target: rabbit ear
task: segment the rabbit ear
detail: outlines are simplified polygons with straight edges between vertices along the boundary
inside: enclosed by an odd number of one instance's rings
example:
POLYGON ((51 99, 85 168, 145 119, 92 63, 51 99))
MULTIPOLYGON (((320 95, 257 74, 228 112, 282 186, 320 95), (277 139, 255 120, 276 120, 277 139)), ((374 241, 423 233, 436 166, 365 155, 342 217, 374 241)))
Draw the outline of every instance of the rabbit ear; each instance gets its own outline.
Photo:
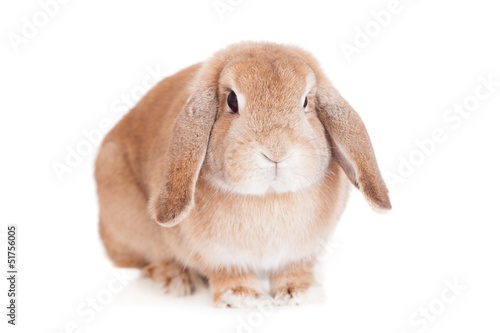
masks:
POLYGON ((375 210, 386 211, 392 209, 387 188, 381 176, 370 139, 364 124, 359 116, 346 100, 329 84, 318 85, 316 105, 318 116, 332 139, 334 155, 353 185, 357 187, 363 194, 365 198, 375 210))
POLYGON ((165 159, 164 173, 161 186, 153 204, 153 208, 157 223, 166 227, 172 227, 182 221, 194 206, 194 199, 195 187, 201 167, 205 157, 211 130, 215 121, 218 105, 216 88, 207 88, 194 91, 180 112, 173 127, 165 159))

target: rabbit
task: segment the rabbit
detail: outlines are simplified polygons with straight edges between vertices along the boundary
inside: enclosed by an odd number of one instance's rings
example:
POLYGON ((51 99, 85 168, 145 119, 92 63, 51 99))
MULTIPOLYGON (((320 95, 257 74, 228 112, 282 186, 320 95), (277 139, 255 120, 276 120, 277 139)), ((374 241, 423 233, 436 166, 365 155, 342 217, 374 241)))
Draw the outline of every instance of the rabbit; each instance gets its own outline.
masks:
POLYGON ((330 237, 346 206, 350 184, 359 189, 373 209, 384 212, 391 209, 388 191, 380 173, 369 136, 360 117, 324 76, 318 63, 310 54, 298 47, 265 42, 242 42, 216 52, 210 59, 182 70, 158 83, 117 124, 103 140, 96 160, 95 173, 100 210, 99 232, 108 256, 115 266, 141 268, 146 276, 164 284, 167 293, 178 296, 188 295, 204 283, 209 285, 214 305, 221 307, 255 307, 263 304, 298 305, 315 302, 323 297, 313 274, 320 246, 330 237), (269 288, 265 291, 261 284, 261 277, 269 278, 269 288))

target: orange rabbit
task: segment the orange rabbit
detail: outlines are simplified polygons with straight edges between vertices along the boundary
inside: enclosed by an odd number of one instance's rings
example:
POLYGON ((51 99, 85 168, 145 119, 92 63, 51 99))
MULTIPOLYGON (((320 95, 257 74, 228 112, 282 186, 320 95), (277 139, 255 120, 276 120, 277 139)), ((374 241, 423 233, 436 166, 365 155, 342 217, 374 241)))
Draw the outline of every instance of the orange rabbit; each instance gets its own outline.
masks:
POLYGON ((313 272, 318 246, 330 236, 344 209, 348 197, 349 181, 361 191, 371 206, 378 210, 392 209, 387 189, 381 177, 369 137, 360 117, 332 86, 313 57, 299 48, 269 43, 240 43, 218 52, 206 62, 192 66, 160 82, 113 128, 103 141, 96 163, 96 177, 100 207, 100 233, 109 256, 116 266, 141 268, 153 279, 165 283, 168 292, 177 295, 190 294, 200 276, 208 280, 215 304, 224 307, 244 307, 270 303, 292 305, 313 301, 311 290, 315 283, 313 272), (271 281, 269 296, 260 285, 257 275, 267 275, 271 281))

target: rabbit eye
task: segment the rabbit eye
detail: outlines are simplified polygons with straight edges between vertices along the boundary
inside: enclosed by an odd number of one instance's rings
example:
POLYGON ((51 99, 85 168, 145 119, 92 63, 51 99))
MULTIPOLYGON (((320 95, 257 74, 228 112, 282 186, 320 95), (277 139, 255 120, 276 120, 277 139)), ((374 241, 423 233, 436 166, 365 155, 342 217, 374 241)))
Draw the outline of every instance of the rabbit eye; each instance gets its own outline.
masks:
POLYGON ((304 102, 303 107, 306 108, 307 107, 308 101, 307 97, 306 96, 304 102))
POLYGON ((239 112, 238 111, 238 102, 236 94, 235 95, 234 91, 231 91, 227 99, 227 103, 230 109, 235 113, 239 112))

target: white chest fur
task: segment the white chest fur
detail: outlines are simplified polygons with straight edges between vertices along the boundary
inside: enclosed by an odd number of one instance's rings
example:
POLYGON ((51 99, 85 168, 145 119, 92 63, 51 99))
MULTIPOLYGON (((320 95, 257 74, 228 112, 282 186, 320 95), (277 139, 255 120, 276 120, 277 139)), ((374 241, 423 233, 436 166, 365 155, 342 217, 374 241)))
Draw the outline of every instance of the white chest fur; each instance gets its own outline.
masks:
POLYGON ((223 202, 217 201, 208 209, 200 210, 193 214, 190 223, 198 224, 197 238, 188 240, 193 249, 204 265, 213 268, 237 268, 259 272, 265 272, 275 270, 289 263, 297 261, 310 256, 317 252, 320 244, 328 238, 337 219, 332 213, 335 209, 336 203, 330 203, 329 207, 318 204, 318 197, 313 193, 304 192, 300 194, 291 194, 277 198, 256 197, 226 196, 223 202))

